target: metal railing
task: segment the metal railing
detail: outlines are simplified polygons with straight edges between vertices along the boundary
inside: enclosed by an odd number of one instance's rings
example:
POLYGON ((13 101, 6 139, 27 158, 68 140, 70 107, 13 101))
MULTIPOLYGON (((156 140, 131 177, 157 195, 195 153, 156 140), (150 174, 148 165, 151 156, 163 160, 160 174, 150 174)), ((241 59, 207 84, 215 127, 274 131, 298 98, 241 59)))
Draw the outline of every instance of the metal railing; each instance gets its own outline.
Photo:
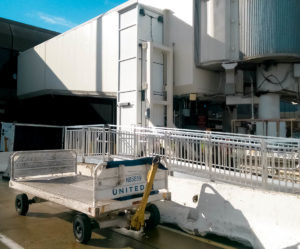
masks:
POLYGON ((237 134, 214 132, 161 128, 122 127, 112 126, 82 127, 66 127, 65 132, 65 148, 75 150, 79 155, 86 156, 102 156, 104 161, 113 156, 121 156, 129 158, 134 158, 158 155, 164 156, 167 161, 170 170, 196 176, 204 177, 213 181, 219 181, 251 187, 291 193, 300 194, 300 165, 299 160, 300 140, 272 137, 254 136, 237 134))

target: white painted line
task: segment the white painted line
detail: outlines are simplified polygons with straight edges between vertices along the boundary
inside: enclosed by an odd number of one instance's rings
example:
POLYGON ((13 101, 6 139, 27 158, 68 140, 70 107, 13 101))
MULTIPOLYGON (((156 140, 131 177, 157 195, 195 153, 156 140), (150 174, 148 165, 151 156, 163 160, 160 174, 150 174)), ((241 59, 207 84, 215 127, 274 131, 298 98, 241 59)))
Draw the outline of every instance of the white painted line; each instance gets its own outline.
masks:
POLYGON ((0 242, 1 242, 6 246, 11 249, 25 249, 22 247, 18 244, 4 235, 0 233, 0 242))

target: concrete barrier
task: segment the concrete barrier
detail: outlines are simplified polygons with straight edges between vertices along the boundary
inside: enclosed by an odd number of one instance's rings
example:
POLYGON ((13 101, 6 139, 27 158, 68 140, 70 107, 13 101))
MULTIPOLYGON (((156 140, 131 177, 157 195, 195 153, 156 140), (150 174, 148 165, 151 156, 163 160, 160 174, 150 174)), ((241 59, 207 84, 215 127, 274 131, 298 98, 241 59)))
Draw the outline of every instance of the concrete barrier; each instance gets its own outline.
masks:
MULTIPOLYGON (((299 234, 300 228, 300 195, 298 195, 247 188, 229 184, 212 182, 202 178, 188 176, 174 172, 174 176, 169 176, 169 190, 172 194, 172 201, 158 202, 155 204, 159 207, 161 214, 161 221, 163 222, 176 224, 188 233, 196 235, 204 235, 208 233, 218 234, 241 242, 254 248, 281 249, 300 249, 300 238, 299 234)), ((91 163, 78 163, 78 170, 81 174, 90 176, 93 171, 95 164, 91 163)))
POLYGON ((174 223, 187 232, 193 234, 201 234, 212 233, 231 238, 247 244, 251 244, 253 248, 268 248, 272 249, 281 248, 300 248, 300 214, 299 210, 300 206, 300 196, 296 195, 253 189, 228 184, 211 182, 204 179, 180 175, 175 173, 175 176, 169 178, 169 189, 172 194, 172 202, 163 202, 157 203, 161 212, 161 216, 162 222, 174 223))

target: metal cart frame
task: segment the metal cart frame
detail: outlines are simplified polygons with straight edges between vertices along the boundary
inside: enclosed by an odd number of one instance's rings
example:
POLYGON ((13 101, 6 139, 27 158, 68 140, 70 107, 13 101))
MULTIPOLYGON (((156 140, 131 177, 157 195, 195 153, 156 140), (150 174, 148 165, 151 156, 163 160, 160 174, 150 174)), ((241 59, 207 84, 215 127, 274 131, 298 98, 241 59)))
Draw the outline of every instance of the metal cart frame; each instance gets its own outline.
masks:
MULTIPOLYGON (((77 173, 77 161, 75 152, 68 150, 49 150, 45 151, 38 151, 16 152, 12 155, 10 160, 11 172, 11 179, 9 183, 10 187, 35 197, 29 200, 26 194, 21 194, 16 197, 16 209, 20 215, 26 215, 29 205, 35 203, 43 201, 51 201, 81 213, 75 217, 73 224, 73 231, 76 238, 80 243, 85 243, 90 239, 92 227, 89 216, 98 223, 100 228, 111 227, 130 227, 130 221, 137 209, 141 204, 142 197, 147 185, 147 175, 151 166, 152 158, 144 158, 133 160, 115 161, 99 163, 94 169, 93 176, 84 176, 77 173)), ((156 201, 166 199, 170 199, 170 195, 167 182, 168 172, 166 167, 159 163, 153 184, 151 193, 146 200, 150 203, 156 201)), ((145 224, 157 225, 159 212, 156 206, 152 204, 147 206, 145 216, 145 224)))

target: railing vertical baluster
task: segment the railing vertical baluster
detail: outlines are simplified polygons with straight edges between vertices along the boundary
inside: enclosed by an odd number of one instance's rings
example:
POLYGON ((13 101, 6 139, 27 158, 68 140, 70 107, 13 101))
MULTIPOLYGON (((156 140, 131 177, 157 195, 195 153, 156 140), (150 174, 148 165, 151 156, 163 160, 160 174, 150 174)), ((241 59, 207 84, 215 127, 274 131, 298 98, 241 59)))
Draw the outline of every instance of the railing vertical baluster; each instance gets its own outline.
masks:
POLYGON ((212 147, 211 134, 209 134, 208 141, 208 162, 209 170, 210 180, 214 180, 214 178, 212 172, 212 147))
POLYGON ((137 156, 137 140, 136 133, 136 129, 134 129, 133 134, 133 141, 134 145, 133 146, 133 158, 135 158, 136 160, 137 156))
POLYGON ((108 152, 108 158, 110 158, 111 154, 111 129, 109 126, 108 131, 108 142, 107 146, 108 152))
POLYGON ((104 163, 105 160, 105 129, 103 126, 102 131, 102 159, 104 163))
POLYGON ((267 145, 265 140, 261 140, 261 161, 262 177, 262 184, 265 189, 267 186, 268 175, 267 170, 267 145))

